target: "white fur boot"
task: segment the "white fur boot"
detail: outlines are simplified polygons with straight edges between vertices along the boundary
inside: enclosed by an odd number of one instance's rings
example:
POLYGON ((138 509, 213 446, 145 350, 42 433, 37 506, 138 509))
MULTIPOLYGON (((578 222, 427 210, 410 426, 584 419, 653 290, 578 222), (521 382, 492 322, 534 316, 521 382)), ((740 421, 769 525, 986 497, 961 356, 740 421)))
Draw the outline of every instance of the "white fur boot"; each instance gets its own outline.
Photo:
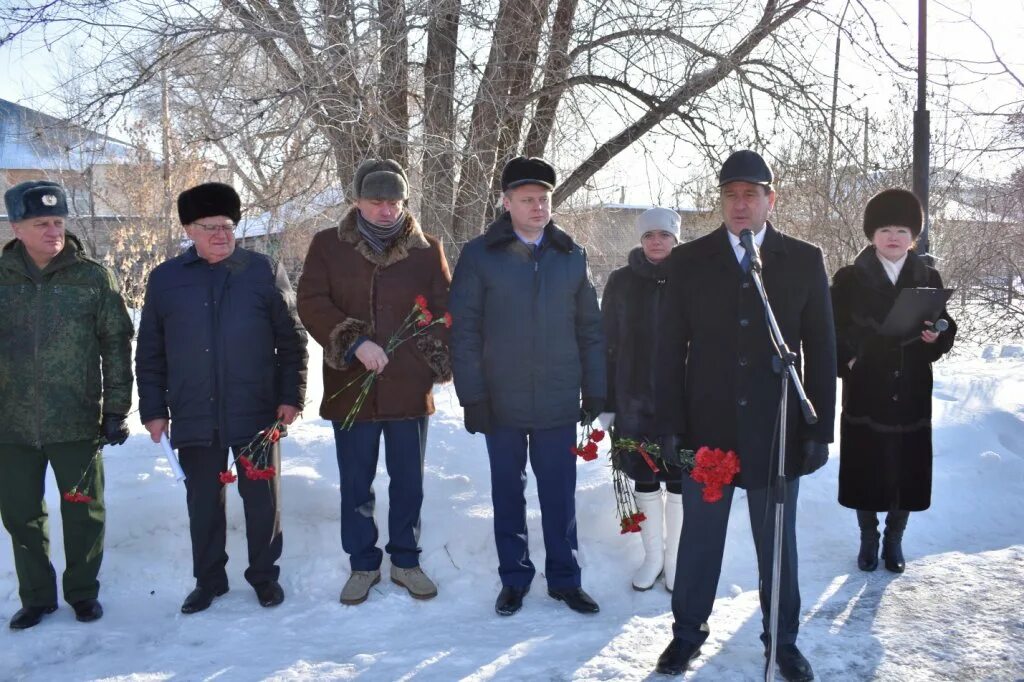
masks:
POLYGON ((662 572, 665 559, 664 554, 663 521, 664 512, 661 490, 653 492, 639 492, 635 493, 638 511, 644 514, 647 519, 641 522, 641 538, 645 553, 644 561, 634 575, 632 582, 633 590, 644 591, 651 589, 659 576, 662 572))
POLYGON ((676 564, 683 519, 682 494, 666 493, 665 514, 666 536, 666 543, 664 563, 664 577, 666 589, 671 592, 674 586, 676 571, 676 564))

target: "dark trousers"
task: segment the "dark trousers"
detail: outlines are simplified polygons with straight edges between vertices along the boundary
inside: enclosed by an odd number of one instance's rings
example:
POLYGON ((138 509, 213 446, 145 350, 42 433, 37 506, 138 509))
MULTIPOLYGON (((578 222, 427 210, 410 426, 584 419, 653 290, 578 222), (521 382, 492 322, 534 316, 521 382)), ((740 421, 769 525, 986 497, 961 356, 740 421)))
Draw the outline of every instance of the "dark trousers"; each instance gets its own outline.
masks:
MULTIPOLYGON (((219 481, 219 474, 228 466, 228 449, 216 443, 207 447, 184 447, 179 449, 179 458, 185 477, 193 559, 193 573, 198 585, 216 590, 227 588, 226 517, 225 512, 226 486, 219 481)), ((253 586, 278 579, 280 570, 276 564, 282 553, 282 536, 279 507, 281 459, 279 442, 271 446, 267 462, 279 472, 272 480, 250 480, 239 466, 237 485, 243 504, 246 527, 248 563, 244 578, 253 586)), ((235 458, 241 454, 242 447, 232 447, 235 458)))
MULTIPOLYGON (((685 475, 683 482, 683 523, 672 602, 674 618, 673 632, 675 637, 697 644, 704 642, 709 634, 707 621, 712 611, 720 575, 734 486, 724 486, 722 499, 714 503, 703 502, 701 485, 685 475)), ((787 482, 785 514, 783 520, 783 545, 781 559, 778 638, 780 644, 795 643, 799 629, 800 599, 798 582, 796 532, 795 525, 799 479, 787 482)), ((768 643, 775 509, 770 487, 747 491, 748 508, 758 567, 763 632, 762 640, 768 643)))
POLYGON ((576 434, 575 423, 561 427, 531 430, 508 427, 494 427, 486 436, 490 464, 495 538, 499 562, 499 573, 503 586, 527 587, 537 572, 529 556, 525 500, 527 452, 536 479, 542 518, 542 527, 546 555, 544 572, 550 589, 565 589, 581 586, 581 571, 575 557, 578 544, 575 508, 576 458, 569 450, 575 443, 576 434))
MULTIPOLYGON (((48 444, 38 448, 26 445, 0 444, 0 515, 12 541, 14 562, 19 584, 19 593, 23 606, 48 607, 57 604, 56 574, 49 558, 48 513, 44 498, 46 469, 51 465, 61 494, 78 484, 97 449, 95 441, 76 441, 66 443, 48 444)), ((64 599, 71 604, 98 596, 99 584, 97 577, 102 562, 105 521, 105 509, 103 501, 104 482, 102 458, 97 457, 92 470, 78 491, 93 498, 90 503, 73 503, 60 499, 66 564, 62 579, 64 599)))
POLYGON ((385 446, 385 462, 389 477, 388 542, 384 549, 389 555, 392 564, 401 568, 412 568, 419 565, 420 516, 423 498, 423 475, 428 423, 428 416, 413 419, 360 422, 347 429, 339 429, 340 422, 334 422, 336 448, 340 477, 341 499, 341 534, 343 550, 350 555, 350 566, 353 571, 374 571, 380 568, 384 554, 376 546, 379 535, 375 517, 375 497, 373 485, 378 463, 380 439, 383 434, 385 446))

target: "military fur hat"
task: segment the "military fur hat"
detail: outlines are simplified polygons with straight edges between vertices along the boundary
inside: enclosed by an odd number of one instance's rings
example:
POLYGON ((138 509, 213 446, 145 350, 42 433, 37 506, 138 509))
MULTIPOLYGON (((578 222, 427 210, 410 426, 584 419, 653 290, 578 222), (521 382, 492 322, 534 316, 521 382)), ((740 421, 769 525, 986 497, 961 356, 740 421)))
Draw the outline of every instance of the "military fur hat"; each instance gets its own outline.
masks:
POLYGON ((237 225, 241 219, 241 203, 240 198, 236 191, 229 185, 217 182, 210 182, 195 186, 178 195, 177 204, 180 222, 185 226, 203 218, 217 216, 224 216, 229 218, 237 225))
POLYGON ((409 198, 408 182, 406 173, 396 161, 390 160, 367 159, 360 163, 355 173, 353 184, 354 196, 358 199, 397 200, 405 200, 409 198))
POLYGON ((677 212, 667 208, 655 207, 645 211, 638 216, 636 222, 637 235, 641 240, 645 233, 656 231, 663 231, 672 234, 678 242, 680 235, 680 227, 681 219, 677 212))
POLYGON ((890 226, 899 226, 909 228, 914 238, 921 233, 923 222, 923 213, 921 204, 917 197, 910 191, 899 188, 892 188, 881 191, 870 199, 865 206, 863 225, 864 232, 869 240, 873 239, 874 232, 881 227, 890 226))
POLYGON ((554 189, 557 180, 554 168, 543 158, 519 156, 508 161, 502 170, 501 183, 502 192, 527 184, 535 184, 540 185, 550 190, 554 189))
POLYGON ((66 217, 69 213, 66 195, 63 189, 58 183, 40 180, 22 182, 7 190, 4 195, 7 214, 10 222, 14 222, 41 217, 66 217))

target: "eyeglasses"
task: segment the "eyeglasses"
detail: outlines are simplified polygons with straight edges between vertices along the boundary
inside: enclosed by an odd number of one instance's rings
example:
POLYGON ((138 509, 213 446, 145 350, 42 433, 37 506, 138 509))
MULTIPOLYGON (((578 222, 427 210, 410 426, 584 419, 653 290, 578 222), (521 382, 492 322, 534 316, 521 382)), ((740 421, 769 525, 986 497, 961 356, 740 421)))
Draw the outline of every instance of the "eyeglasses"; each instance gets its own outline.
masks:
POLYGON ((205 233, 212 234, 220 231, 230 233, 234 231, 235 227, 234 225, 229 223, 221 224, 206 224, 198 222, 194 222, 193 225, 205 233))

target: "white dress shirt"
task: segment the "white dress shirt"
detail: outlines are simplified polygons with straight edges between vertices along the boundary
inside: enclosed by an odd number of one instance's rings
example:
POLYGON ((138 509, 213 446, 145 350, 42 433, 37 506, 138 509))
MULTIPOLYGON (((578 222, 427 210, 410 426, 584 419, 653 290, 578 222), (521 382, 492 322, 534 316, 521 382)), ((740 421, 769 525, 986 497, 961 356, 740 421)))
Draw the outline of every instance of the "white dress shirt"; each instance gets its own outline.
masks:
POLYGON ((906 254, 897 261, 891 261, 885 258, 876 251, 876 255, 881 263, 887 276, 893 285, 895 285, 907 257, 906 254))
MULTIPOLYGON (((740 241, 739 237, 730 231, 726 231, 738 262, 742 263, 743 258, 746 252, 740 241)), ((764 224, 754 235, 753 240, 759 251, 763 243, 766 232, 766 226, 764 224)))

